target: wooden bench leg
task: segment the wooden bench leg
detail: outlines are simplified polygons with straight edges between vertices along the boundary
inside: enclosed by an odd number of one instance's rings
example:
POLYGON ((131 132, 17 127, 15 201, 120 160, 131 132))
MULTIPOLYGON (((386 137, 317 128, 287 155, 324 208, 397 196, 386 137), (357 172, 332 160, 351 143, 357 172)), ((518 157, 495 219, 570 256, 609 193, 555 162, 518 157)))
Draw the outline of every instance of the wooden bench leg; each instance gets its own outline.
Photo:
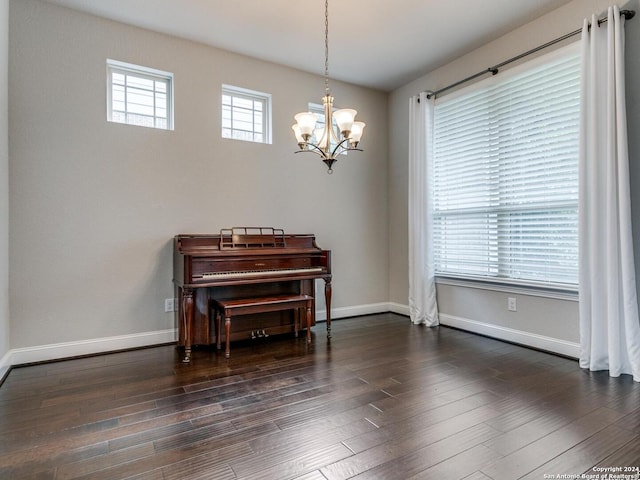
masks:
POLYGON ((307 337, 307 344, 311 344, 311 317, 312 319, 311 312, 311 301, 307 302, 306 313, 306 317, 307 337))
POLYGON ((221 313, 219 309, 216 309, 216 346, 217 350, 221 350, 221 339, 222 335, 221 326, 222 328, 221 321, 221 313))
POLYGON ((230 357, 230 340, 231 318, 231 312, 225 309, 225 357, 228 358, 230 357))

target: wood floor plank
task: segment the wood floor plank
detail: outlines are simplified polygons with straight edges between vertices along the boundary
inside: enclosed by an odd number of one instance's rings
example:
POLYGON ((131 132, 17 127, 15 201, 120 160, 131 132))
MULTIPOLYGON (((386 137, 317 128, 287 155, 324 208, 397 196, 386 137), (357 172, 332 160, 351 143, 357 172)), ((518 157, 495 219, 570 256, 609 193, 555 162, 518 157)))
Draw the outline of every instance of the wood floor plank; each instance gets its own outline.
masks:
POLYGON ((350 379, 346 381, 341 381, 331 385, 322 385, 318 387, 283 397, 271 398, 260 403, 246 404, 232 409, 228 408, 218 413, 202 416, 191 420, 192 424, 197 427, 228 420, 233 422, 239 428, 262 424, 322 406, 331 401, 335 401, 344 398, 345 392, 351 396, 354 388, 360 393, 370 391, 370 387, 359 379, 350 379))
MULTIPOLYGON (((507 432, 495 437, 483 444, 504 456, 506 456, 568 424, 571 419, 559 414, 551 413, 541 415, 507 432)), ((490 425, 495 425, 497 416, 487 422, 490 425)))
POLYGON ((327 340, 322 323, 313 328, 311 346, 285 335, 254 342, 238 342, 230 359, 209 347, 195 347, 191 364, 182 363, 182 350, 170 345, 13 368, 0 388, 0 478, 56 480, 190 480, 285 479, 318 480, 355 478, 404 480, 411 478, 490 480, 542 477, 547 470, 577 474, 598 468, 640 464, 640 384, 627 375, 612 379, 607 373, 579 370, 578 362, 449 328, 414 325, 399 314, 379 314, 334 321, 332 340, 327 340))
POLYGON ((384 411, 376 411, 367 417, 371 422, 378 426, 382 426, 396 423, 402 421, 417 425, 429 425, 447 419, 452 418, 479 407, 490 404, 495 401, 498 397, 488 392, 480 392, 457 400, 449 401, 436 400, 433 405, 429 402, 424 402, 424 405, 406 409, 396 408, 384 411))
POLYGON ((110 452, 60 466, 57 470, 55 480, 67 480, 79 477, 114 466, 130 462, 134 460, 155 454, 154 446, 151 442, 146 444, 138 445, 132 448, 115 452, 110 452))
POLYGON ((310 445, 320 439, 328 445, 340 442, 349 447, 347 443, 350 439, 378 429, 365 419, 360 418, 349 423, 343 420, 336 421, 332 415, 331 417, 320 421, 316 421, 302 429, 281 430, 250 441, 248 443, 256 455, 263 455, 278 456, 281 452, 304 445, 310 445))
POLYGON ((464 477, 464 480, 492 480, 491 478, 479 471, 477 471, 466 477, 464 477))
MULTIPOLYGON (((622 428, 626 429, 633 432, 640 434, 640 398, 635 405, 636 409, 632 411, 628 414, 621 418, 616 424, 622 428)), ((626 407, 622 412, 627 410, 626 407)))
POLYGON ((550 461, 540 466, 521 479, 524 480, 531 480, 543 478, 545 474, 560 475, 558 474, 573 475, 583 474, 590 471, 594 463, 601 461, 621 448, 628 443, 637 441, 639 436, 615 426, 611 425, 572 448, 555 457, 550 461))
POLYGON ((595 469, 605 468, 636 467, 640 467, 640 441, 632 441, 621 447, 601 461, 595 464, 587 473, 590 472, 603 471, 595 469))
MULTIPOLYGON (((346 464, 330 466, 323 470, 328 479, 333 480, 341 478, 374 479, 394 478, 405 479, 418 475, 422 472, 450 459, 454 460, 470 449, 481 446, 483 442, 498 432, 483 424, 478 424, 461 431, 424 446, 414 445, 409 441, 400 446, 398 453, 394 458, 382 462, 378 461, 372 469, 369 464, 363 464, 354 469, 354 464, 348 465, 348 469, 345 469, 346 464)), ((486 450, 486 455, 491 459, 499 458, 498 454, 486 450)))
POLYGON ((247 439, 263 434, 267 430, 263 428, 230 433, 196 443, 175 448, 158 451, 153 455, 142 457, 124 464, 111 465, 106 468, 84 475, 75 478, 81 479, 106 480, 125 478, 168 467, 184 460, 185 456, 196 460, 202 455, 219 454, 218 450, 234 445, 233 454, 247 454, 250 450, 246 443, 247 439))
POLYGON ((271 480, 276 479, 283 480, 292 479, 304 474, 312 472, 320 468, 328 462, 334 462, 340 459, 350 456, 351 452, 341 444, 336 444, 331 446, 317 449, 318 450, 306 450, 302 451, 298 454, 280 459, 275 463, 265 466, 261 466, 255 463, 248 464, 244 463, 236 464, 231 465, 238 479, 249 480, 271 480))
MULTIPOLYGON (((416 416, 411 416, 395 422, 387 422, 378 429, 358 436, 343 442, 356 454, 352 459, 347 459, 345 463, 361 462, 360 458, 371 458, 375 463, 385 461, 385 457, 391 452, 387 449, 388 445, 396 445, 398 436, 411 436, 410 441, 399 443, 405 449, 418 448, 477 425, 488 420, 498 413, 484 403, 478 403, 476 398, 468 398, 466 403, 458 402, 453 402, 445 408, 436 408, 424 414, 416 416)), ((496 434, 500 433, 492 430, 496 434)))
POLYGON ((483 472, 495 480, 510 480, 521 477, 527 474, 600 431, 623 416, 617 412, 604 408, 599 408, 571 423, 551 433, 481 470, 483 472))
POLYGON ((185 456, 185 459, 171 464, 162 469, 164 475, 163 480, 231 480, 236 478, 235 473, 228 462, 236 458, 244 455, 251 454, 251 449, 244 443, 242 444, 222 447, 212 452, 189 456, 185 456))
POLYGON ((320 472, 316 470, 312 472, 298 476, 295 477, 295 480, 326 480, 326 477, 320 472))
POLYGON ((500 456, 496 453, 482 445, 478 445, 455 456, 426 469, 406 479, 408 480, 439 480, 443 479, 454 480, 462 479, 470 475, 474 472, 480 469, 485 465, 489 464, 500 456))
POLYGON ((3 456, 0 460, 0 478, 5 479, 17 479, 28 478, 32 475, 44 472, 54 472, 60 466, 101 455, 108 453, 108 446, 107 442, 102 442, 84 447, 62 451, 57 449, 52 451, 43 451, 39 449, 31 449, 19 455, 11 455, 3 456))

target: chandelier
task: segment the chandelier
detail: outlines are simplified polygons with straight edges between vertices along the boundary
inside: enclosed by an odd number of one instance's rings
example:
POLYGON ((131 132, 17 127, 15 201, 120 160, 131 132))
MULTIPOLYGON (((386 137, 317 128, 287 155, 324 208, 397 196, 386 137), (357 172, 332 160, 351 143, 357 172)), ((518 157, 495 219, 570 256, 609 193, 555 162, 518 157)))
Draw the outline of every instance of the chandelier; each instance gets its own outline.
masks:
POLYGON ((294 117, 297 123, 292 126, 300 149, 294 153, 311 152, 319 155, 328 168, 328 173, 333 173, 332 167, 338 156, 348 151, 354 150, 363 151, 357 147, 362 136, 365 122, 354 121, 357 111, 352 109, 340 109, 333 112, 333 98, 330 93, 328 67, 328 31, 329 27, 328 14, 328 0, 325 0, 325 94, 322 99, 324 111, 324 127, 316 128, 318 119, 316 113, 306 112, 299 113, 294 117), (333 119, 337 125, 334 126, 333 119))

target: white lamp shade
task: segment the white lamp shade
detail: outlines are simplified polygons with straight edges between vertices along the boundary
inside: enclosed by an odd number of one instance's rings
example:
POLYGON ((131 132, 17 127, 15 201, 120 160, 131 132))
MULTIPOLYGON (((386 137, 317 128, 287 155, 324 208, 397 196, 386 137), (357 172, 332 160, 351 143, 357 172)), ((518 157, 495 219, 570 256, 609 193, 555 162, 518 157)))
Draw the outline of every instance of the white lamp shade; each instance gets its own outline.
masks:
POLYGON ((292 126, 292 128, 296 137, 298 143, 305 143, 305 141, 302 136, 300 128, 298 124, 296 124, 292 126))
POLYGON ((357 111, 353 109, 339 109, 334 112, 333 116, 338 126, 340 132, 350 131, 356 115, 357 111))
POLYGON ((295 119, 299 127, 301 135, 312 135, 316 122, 316 115, 310 112, 303 112, 295 115, 295 119))
POLYGON ((359 142, 362 136, 364 127, 365 127, 365 123, 363 122, 353 122, 352 126, 351 127, 351 132, 349 138, 351 143, 354 143, 359 142))

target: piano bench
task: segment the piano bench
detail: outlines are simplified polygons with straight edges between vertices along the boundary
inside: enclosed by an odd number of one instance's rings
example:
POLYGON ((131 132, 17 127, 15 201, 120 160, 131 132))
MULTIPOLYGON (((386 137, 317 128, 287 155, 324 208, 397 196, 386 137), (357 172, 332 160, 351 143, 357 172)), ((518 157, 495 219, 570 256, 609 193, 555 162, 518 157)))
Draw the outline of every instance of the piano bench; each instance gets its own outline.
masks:
MULTIPOLYGON (((311 343, 311 327, 312 315, 311 311, 314 304, 314 296, 293 294, 291 295, 281 295, 249 298, 227 299, 212 299, 213 307, 216 313, 217 330, 216 333, 217 349, 221 350, 221 336, 222 318, 224 315, 225 323, 225 357, 230 358, 230 341, 231 319, 234 315, 238 315, 289 310, 306 309, 307 344, 311 343)), ((295 335, 298 336, 298 323, 297 319, 294 323, 295 335)))

